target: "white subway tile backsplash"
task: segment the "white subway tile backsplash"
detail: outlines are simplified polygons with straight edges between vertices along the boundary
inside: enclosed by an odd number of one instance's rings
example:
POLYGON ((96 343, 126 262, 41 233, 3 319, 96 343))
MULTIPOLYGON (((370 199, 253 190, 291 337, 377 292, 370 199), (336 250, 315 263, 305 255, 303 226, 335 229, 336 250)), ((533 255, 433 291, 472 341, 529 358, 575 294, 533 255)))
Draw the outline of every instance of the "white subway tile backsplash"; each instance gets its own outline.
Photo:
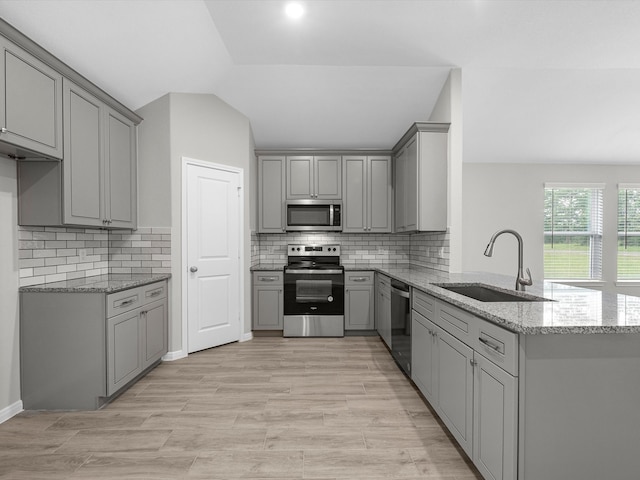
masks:
POLYGON ((19 251, 20 285, 25 286, 62 280, 67 280, 111 273, 132 274, 141 273, 150 274, 171 272, 171 229, 166 227, 156 228, 145 227, 134 231, 110 231, 91 229, 48 227, 19 227, 19 251))
POLYGON ((363 264, 371 263, 414 264, 442 271, 448 271, 449 260, 449 237, 447 233, 391 234, 370 235, 366 234, 299 233, 279 234, 260 234, 252 233, 251 258, 251 265, 264 264, 281 264, 286 262, 287 257, 286 246, 293 243, 316 243, 320 244, 337 243, 341 244, 341 260, 344 265, 363 264))

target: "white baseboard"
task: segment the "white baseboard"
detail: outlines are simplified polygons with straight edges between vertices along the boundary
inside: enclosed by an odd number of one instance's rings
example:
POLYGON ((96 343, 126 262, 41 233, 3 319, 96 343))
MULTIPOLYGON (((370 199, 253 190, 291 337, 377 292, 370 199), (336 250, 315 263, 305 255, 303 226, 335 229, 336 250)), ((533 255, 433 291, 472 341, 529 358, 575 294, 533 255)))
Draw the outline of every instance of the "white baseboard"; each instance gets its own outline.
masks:
POLYGON ((1 410, 0 411, 0 424, 8 420, 19 413, 23 411, 23 402, 20 400, 11 405, 8 406, 1 410))
POLYGON ((162 358, 163 361, 174 361, 183 358, 187 357, 187 353, 182 350, 178 350, 180 351, 175 351, 166 353, 162 358))
POLYGON ((240 342, 244 342, 249 341, 253 339, 253 335, 252 332, 247 332, 249 333, 243 333, 240 338, 239 341, 240 342))

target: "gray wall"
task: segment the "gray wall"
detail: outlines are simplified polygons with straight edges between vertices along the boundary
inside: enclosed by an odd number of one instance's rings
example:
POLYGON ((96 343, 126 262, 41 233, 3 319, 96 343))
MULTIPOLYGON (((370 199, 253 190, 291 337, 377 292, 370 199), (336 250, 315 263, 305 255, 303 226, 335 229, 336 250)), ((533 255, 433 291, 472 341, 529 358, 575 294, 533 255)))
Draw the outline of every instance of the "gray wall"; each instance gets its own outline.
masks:
POLYGON ((448 203, 447 207, 450 255, 450 272, 462 272, 462 176, 463 154, 462 147, 463 125, 463 108, 462 101, 463 83, 462 70, 457 68, 451 70, 450 74, 442 89, 438 99, 429 117, 429 121, 450 123, 448 139, 449 148, 448 153, 448 203))
POLYGON ((20 401, 19 339, 18 252, 17 201, 17 174, 15 161, 0 157, 0 422, 4 410, 20 401))
POLYGON ((605 183, 604 200, 603 289, 631 295, 640 295, 640 286, 616 287, 617 215, 617 183, 640 183, 640 170, 638 166, 531 164, 481 164, 465 163, 463 170, 463 271, 481 270, 515 276, 517 268, 517 243, 513 237, 502 237, 497 241, 493 257, 489 258, 482 255, 491 236, 495 231, 506 228, 513 228, 522 235, 524 242, 524 266, 530 268, 534 279, 543 279, 543 190, 545 182, 568 182, 605 183))
POLYGON ((182 351, 182 307, 182 195, 182 157, 242 168, 244 172, 243 196, 245 208, 243 223, 244 231, 244 241, 243 257, 245 264, 244 297, 244 334, 251 331, 250 305, 251 281, 248 271, 251 262, 250 217, 251 202, 254 197, 250 193, 250 175, 254 156, 250 120, 214 95, 171 93, 149 104, 137 112, 144 118, 143 127, 139 131, 139 146, 141 153, 139 160, 139 196, 148 202, 140 206, 139 225, 155 227, 159 222, 166 223, 171 227, 172 270, 170 312, 170 352, 182 351), (154 198, 165 197, 161 203, 155 203, 154 198), (150 175, 143 175, 146 170, 150 175))
POLYGON ((170 166, 171 161, 170 150, 170 140, 169 95, 167 94, 137 111, 145 119, 138 127, 138 181, 139 185, 138 200, 138 222, 140 227, 171 227, 171 197, 168 193, 171 187, 170 166))

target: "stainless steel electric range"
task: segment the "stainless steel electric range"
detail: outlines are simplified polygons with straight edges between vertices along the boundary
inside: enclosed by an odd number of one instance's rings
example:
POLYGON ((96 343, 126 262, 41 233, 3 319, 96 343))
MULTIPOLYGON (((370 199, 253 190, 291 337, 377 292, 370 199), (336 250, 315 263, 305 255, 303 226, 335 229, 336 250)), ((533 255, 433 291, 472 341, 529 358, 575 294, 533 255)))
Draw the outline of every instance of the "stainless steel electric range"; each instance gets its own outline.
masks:
POLYGON ((344 269, 340 264, 340 245, 332 244, 330 245, 288 245, 288 263, 284 270, 284 323, 283 336, 288 337, 344 337, 344 269))

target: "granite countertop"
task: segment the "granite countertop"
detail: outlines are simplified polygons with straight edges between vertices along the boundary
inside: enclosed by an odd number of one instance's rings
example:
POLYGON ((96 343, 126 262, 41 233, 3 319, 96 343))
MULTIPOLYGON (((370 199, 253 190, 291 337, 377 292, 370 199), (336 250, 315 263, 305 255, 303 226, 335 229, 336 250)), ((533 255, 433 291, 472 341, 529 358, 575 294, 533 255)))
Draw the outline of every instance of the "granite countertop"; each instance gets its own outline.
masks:
POLYGON ((524 334, 591 334, 614 333, 640 333, 640 297, 608 293, 590 289, 570 286, 558 283, 535 281, 533 286, 527 287, 525 294, 544 298, 550 301, 536 302, 482 302, 441 288, 437 284, 447 283, 458 284, 479 283, 500 288, 515 293, 515 277, 479 272, 455 274, 408 266, 400 267, 386 266, 374 267, 370 265, 367 269, 377 271, 404 282, 429 294, 512 331, 524 334))
POLYGON ((112 293, 165 280, 170 278, 172 274, 108 274, 88 277, 77 279, 27 286, 18 288, 20 292, 59 293, 112 293))
MULTIPOLYGON (((614 333, 640 333, 640 297, 608 293, 590 289, 534 280, 534 285, 527 287, 525 294, 544 298, 550 301, 536 302, 482 302, 441 288, 437 284, 447 283, 458 284, 479 283, 500 288, 515 293, 515 277, 503 275, 479 272, 453 274, 407 264, 375 264, 367 262, 344 264, 345 271, 366 270, 380 272, 512 331, 524 334, 591 334, 614 333)), ((251 268, 252 271, 282 271, 284 264, 261 264, 251 268)))

